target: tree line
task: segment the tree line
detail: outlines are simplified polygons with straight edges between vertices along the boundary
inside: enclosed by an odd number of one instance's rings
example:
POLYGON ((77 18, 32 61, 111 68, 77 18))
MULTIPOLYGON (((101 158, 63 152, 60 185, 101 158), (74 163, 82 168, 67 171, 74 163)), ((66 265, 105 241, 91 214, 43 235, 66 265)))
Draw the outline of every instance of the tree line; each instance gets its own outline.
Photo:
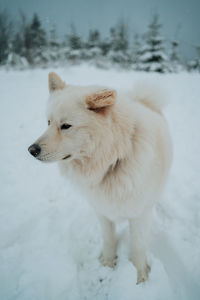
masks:
POLYGON ((18 23, 12 21, 7 12, 3 11, 0 14, 0 65, 10 67, 16 67, 18 68, 58 66, 68 64, 77 64, 84 62, 94 64, 99 67, 106 68, 113 66, 149 72, 177 72, 185 69, 200 71, 200 55, 192 61, 188 62, 183 62, 180 57, 179 52, 179 40, 173 40, 167 43, 165 38, 161 35, 162 26, 156 13, 151 20, 145 33, 141 35, 135 34, 131 40, 130 33, 127 26, 123 20, 121 20, 111 28, 107 37, 102 37, 98 29, 90 29, 86 38, 83 38, 77 31, 74 24, 71 25, 68 33, 63 40, 58 39, 56 28, 54 24, 49 32, 44 29, 38 15, 35 13, 28 22, 23 12, 20 15, 20 19, 18 23))

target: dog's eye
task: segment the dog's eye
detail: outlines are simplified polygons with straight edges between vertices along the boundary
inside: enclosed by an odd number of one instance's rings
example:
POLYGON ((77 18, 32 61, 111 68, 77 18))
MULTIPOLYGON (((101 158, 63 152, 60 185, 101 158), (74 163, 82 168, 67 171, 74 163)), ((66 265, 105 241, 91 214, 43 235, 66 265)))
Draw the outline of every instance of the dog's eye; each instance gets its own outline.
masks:
POLYGON ((48 127, 50 124, 50 120, 48 120, 48 127))
POLYGON ((65 130, 70 128, 72 125, 65 123, 61 125, 61 130, 65 130))

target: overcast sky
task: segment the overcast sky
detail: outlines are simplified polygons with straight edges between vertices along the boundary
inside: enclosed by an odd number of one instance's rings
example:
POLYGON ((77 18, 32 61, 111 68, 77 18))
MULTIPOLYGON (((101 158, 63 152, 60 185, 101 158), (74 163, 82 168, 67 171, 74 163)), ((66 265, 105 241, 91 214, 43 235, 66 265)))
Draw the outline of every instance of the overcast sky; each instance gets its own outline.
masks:
POLYGON ((6 8, 13 17, 17 16, 20 9, 30 18, 34 12, 38 13, 45 28, 49 29, 53 23, 57 24, 58 33, 62 36, 68 29, 71 22, 75 23, 77 29, 81 35, 86 35, 89 28, 98 28, 102 33, 102 35, 106 35, 110 27, 116 23, 119 18, 123 18, 129 26, 131 32, 137 32, 141 33, 145 31, 150 20, 154 13, 159 13, 161 22, 163 25, 162 33, 169 39, 178 38, 182 45, 181 51, 185 57, 189 58, 195 55, 195 45, 200 45, 200 0, 0 0, 0 9, 6 8))

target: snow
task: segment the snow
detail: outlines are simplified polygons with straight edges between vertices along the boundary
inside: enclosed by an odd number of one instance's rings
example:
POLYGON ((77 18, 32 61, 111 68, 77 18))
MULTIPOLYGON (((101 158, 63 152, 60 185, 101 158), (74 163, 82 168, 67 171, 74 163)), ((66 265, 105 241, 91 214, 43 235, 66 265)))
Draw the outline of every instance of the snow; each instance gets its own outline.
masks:
POLYGON ((131 88, 136 80, 150 79, 166 89, 170 102, 164 113, 168 120, 174 143, 174 162, 164 197, 155 210, 152 239, 148 255, 152 268, 148 282, 136 286, 136 271, 128 259, 128 230, 126 222, 118 225, 119 247, 118 254, 119 258, 117 267, 113 270, 100 265, 97 258, 101 249, 101 232, 96 216, 84 197, 59 174, 56 164, 42 164, 29 155, 27 148, 46 129, 45 106, 48 93, 47 86, 47 75, 50 70, 0 71, 1 93, 1 150, 0 243, 0 300, 31 300, 35 299, 48 300, 78 300, 82 299, 113 300, 151 300, 200 299, 200 190, 199 179, 200 165, 199 154, 200 140, 199 136, 200 120, 200 74, 186 74, 188 73, 161 75, 154 73, 137 73, 132 71, 100 70, 84 65, 65 69, 57 69, 58 74, 71 84, 103 84, 119 88, 131 88))

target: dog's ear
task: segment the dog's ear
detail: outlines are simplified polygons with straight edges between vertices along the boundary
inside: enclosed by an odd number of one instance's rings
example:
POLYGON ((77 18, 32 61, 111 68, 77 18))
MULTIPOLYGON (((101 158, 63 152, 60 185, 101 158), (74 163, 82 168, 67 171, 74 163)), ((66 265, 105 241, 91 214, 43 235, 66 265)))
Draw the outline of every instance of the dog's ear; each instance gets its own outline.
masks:
POLYGON ((51 72, 48 77, 49 89, 50 93, 54 91, 64 89, 66 85, 56 73, 51 72))
POLYGON ((114 90, 107 89, 103 89, 87 96, 85 100, 87 105, 88 109, 93 111, 97 113, 105 113, 109 107, 110 107, 115 103, 116 95, 116 91, 114 90))

